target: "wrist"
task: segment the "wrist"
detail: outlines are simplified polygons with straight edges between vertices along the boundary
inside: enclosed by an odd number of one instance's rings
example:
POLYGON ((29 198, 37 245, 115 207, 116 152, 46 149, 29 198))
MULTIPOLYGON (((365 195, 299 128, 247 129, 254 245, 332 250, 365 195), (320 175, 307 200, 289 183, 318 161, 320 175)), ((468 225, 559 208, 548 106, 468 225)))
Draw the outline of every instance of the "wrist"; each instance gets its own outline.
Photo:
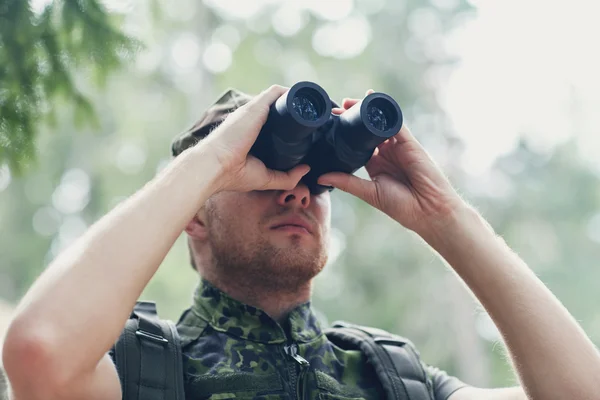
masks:
POLYGON ((181 153, 176 160, 178 164, 175 168, 179 169, 189 176, 194 185, 202 191, 202 197, 204 200, 222 190, 224 171, 214 154, 209 148, 201 143, 181 153))
POLYGON ((440 253, 444 253, 445 251, 460 245, 464 240, 466 235, 473 233, 480 236, 482 231, 487 231, 493 234, 493 229, 470 204, 464 203, 462 205, 454 209, 443 218, 441 218, 428 225, 427 228, 417 233, 434 249, 440 253), (478 227, 483 229, 477 229, 478 227))

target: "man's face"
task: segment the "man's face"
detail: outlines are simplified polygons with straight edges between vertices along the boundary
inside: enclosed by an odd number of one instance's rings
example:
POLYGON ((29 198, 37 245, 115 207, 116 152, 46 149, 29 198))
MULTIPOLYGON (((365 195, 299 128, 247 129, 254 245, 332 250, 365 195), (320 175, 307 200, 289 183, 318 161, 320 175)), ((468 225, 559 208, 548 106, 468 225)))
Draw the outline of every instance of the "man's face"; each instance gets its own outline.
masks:
POLYGON ((330 196, 328 191, 318 195, 312 195, 304 184, 299 184, 295 189, 284 191, 222 192, 210 198, 205 205, 205 222, 208 233, 208 242, 212 252, 214 265, 218 273, 230 277, 245 278, 254 282, 258 282, 265 288, 272 288, 293 290, 309 281, 320 272, 326 263, 329 240, 330 216, 330 196))

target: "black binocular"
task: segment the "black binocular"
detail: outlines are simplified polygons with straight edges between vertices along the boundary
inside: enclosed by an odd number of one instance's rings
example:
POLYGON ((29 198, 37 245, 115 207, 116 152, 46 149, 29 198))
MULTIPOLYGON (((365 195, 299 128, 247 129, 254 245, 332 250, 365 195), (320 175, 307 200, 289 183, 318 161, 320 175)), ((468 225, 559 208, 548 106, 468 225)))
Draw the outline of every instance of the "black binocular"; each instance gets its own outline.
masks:
POLYGON ((320 86, 312 82, 298 82, 271 105, 268 118, 249 153, 260 159, 268 168, 282 171, 286 171, 300 164, 308 164, 312 169, 301 179, 314 195, 334 188, 317 184, 318 177, 329 172, 341 172, 352 173, 366 164, 379 144, 398 133, 403 123, 402 112, 396 101, 385 93, 374 93, 370 94, 340 115, 331 114, 332 107, 338 107, 320 86))

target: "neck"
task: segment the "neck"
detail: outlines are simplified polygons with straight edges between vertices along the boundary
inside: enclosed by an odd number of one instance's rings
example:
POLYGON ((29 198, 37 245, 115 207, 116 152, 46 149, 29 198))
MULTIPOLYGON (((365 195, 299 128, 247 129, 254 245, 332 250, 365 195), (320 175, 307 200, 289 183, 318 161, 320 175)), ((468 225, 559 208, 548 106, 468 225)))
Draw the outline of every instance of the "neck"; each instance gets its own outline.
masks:
POLYGON ((233 277, 231 276, 223 277, 208 271, 203 271, 202 276, 213 285, 233 298, 243 303, 260 309, 267 313, 269 316, 279 323, 283 322, 291 310, 304 303, 310 301, 311 287, 311 281, 293 287, 289 287, 265 284, 249 277, 233 277))

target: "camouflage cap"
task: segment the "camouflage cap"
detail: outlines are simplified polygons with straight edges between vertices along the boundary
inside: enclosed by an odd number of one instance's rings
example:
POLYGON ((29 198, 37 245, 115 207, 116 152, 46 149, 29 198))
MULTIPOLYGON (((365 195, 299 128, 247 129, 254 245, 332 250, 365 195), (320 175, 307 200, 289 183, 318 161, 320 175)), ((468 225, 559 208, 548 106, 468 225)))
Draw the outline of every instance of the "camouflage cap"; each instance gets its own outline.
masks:
POLYGON ((224 120, 228 114, 250 101, 254 97, 238 90, 230 88, 226 91, 204 112, 196 123, 190 128, 177 136, 173 141, 171 147, 172 155, 175 157, 188 148, 193 146, 206 136, 224 120))

